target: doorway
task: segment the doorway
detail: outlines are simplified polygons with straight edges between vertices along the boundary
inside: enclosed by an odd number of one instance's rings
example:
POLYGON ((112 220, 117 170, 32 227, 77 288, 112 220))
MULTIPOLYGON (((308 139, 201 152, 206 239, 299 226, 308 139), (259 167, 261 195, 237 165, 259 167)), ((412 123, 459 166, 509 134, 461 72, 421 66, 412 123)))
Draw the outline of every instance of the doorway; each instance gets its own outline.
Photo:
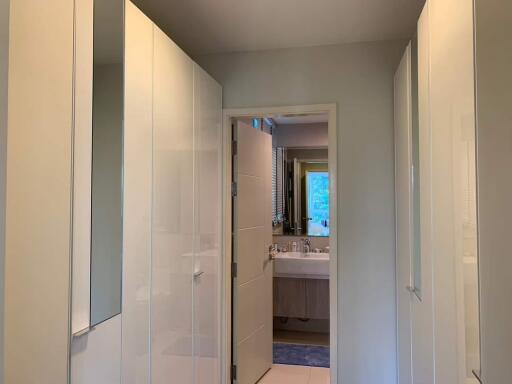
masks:
POLYGON ((224 110, 224 191, 223 244, 224 264, 222 344, 222 371, 223 383, 233 382, 242 384, 271 383, 285 377, 308 377, 307 383, 336 383, 337 364, 337 272, 338 256, 337 235, 338 231, 336 199, 337 193, 337 157, 336 104, 321 105, 224 110), (304 148, 299 145, 281 146, 276 143, 276 128, 287 120, 298 123, 293 126, 306 128, 307 119, 323 119, 326 146, 316 145, 311 140, 319 136, 315 131, 304 148))

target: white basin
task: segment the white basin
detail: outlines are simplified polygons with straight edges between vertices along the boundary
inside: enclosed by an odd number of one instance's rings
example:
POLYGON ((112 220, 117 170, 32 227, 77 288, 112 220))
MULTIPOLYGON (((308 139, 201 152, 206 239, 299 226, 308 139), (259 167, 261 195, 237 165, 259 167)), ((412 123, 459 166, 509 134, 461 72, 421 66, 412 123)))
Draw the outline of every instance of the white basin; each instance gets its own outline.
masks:
POLYGON ((316 279, 329 279, 329 253, 312 253, 290 252, 276 254, 274 265, 274 276, 279 277, 311 278, 316 279))

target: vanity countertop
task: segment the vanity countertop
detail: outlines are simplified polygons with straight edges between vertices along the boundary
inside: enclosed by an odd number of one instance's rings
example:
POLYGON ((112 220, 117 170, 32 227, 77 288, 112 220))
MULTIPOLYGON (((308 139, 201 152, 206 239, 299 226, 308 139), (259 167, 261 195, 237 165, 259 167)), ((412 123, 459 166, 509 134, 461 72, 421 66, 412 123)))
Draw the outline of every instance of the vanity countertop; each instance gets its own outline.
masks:
POLYGON ((329 253, 313 253, 291 252, 277 253, 274 262, 274 276, 277 277, 322 279, 329 279, 329 266, 330 264, 329 253))

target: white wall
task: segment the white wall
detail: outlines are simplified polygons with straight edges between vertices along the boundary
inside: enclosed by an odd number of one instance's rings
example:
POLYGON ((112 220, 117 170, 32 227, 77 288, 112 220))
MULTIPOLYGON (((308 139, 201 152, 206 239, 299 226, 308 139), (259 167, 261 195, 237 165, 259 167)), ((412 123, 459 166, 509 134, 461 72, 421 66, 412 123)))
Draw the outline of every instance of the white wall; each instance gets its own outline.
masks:
POLYGON ((7 138, 7 99, 8 55, 9 43, 8 39, 9 33, 9 0, 0 0, 0 384, 3 383, 3 330, 4 286, 4 262, 5 240, 5 194, 6 160, 7 138))
POLYGON ((511 103, 512 97, 512 42, 510 38, 512 22, 512 3, 508 0, 475 0, 476 36, 477 126, 477 138, 479 242, 481 341, 483 382, 487 384, 509 383, 512 379, 512 365, 509 360, 512 353, 512 286, 511 282, 512 260, 510 252, 510 218, 512 214, 512 180, 510 172, 512 165, 512 131, 511 127, 512 115, 511 103))
POLYGON ((395 384, 396 377, 395 252, 394 205, 393 93, 393 76, 406 43, 398 41, 241 53, 200 56, 197 61, 223 85, 224 108, 294 105, 337 102, 338 106, 339 179, 341 188, 338 192, 340 234, 339 293, 340 328, 339 337, 340 366, 338 375, 343 384, 395 384))
POLYGON ((328 144, 328 127, 327 123, 321 123, 319 124, 302 124, 278 125, 273 136, 274 136, 273 145, 279 147, 326 147, 328 144))
POLYGON ((71 188, 73 92, 73 3, 66 0, 49 0, 42 2, 18 0, 11 3, 10 32, 8 131, 5 291, 5 361, 5 384, 66 383, 68 376, 68 365, 70 289, 71 188))

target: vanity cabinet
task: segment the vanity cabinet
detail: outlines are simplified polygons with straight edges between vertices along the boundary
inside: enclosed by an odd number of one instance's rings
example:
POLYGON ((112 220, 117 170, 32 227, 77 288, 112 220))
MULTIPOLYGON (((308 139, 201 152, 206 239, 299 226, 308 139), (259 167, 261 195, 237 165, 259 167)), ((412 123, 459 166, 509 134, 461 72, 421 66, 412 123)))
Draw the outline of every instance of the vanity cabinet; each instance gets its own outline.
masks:
POLYGON ((285 278, 279 277, 274 279, 273 289, 274 293, 273 295, 274 303, 273 315, 280 317, 306 318, 306 279, 290 278, 285 278))
POLYGON ((282 317, 312 319, 329 319, 329 280, 325 279, 291 278, 285 277, 274 277, 274 292, 273 296, 274 304, 273 315, 277 317, 282 317))
POLYGON ((330 319, 329 292, 329 280, 325 279, 305 279, 306 289, 305 295, 306 311, 306 318, 317 319, 330 319))

